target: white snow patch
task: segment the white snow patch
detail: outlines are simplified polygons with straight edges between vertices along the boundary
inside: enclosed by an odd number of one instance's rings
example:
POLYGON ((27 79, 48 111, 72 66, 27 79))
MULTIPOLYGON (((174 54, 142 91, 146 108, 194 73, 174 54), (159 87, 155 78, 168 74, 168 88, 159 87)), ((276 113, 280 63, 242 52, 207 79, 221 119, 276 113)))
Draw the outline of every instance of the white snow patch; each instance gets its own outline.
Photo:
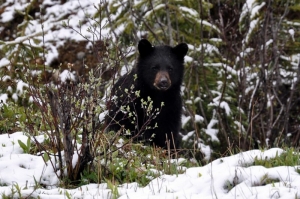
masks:
POLYGON ((237 127, 238 132, 241 133, 245 133, 246 132, 243 125, 238 121, 234 121, 234 123, 237 127))
POLYGON ((244 47, 246 43, 247 44, 249 42, 250 36, 252 33, 254 29, 259 23, 258 24, 259 20, 260 19, 255 19, 251 21, 250 24, 249 30, 247 34, 245 40, 244 38, 243 43, 244 47))
POLYGON ((206 145, 200 142, 198 142, 198 147, 204 155, 204 160, 209 161, 211 157, 212 151, 209 145, 206 145))
POLYGON ((224 70, 225 70, 233 75, 236 75, 237 73, 237 71, 232 67, 223 63, 203 63, 203 66, 208 67, 216 67, 220 68, 219 72, 223 71, 224 70))
POLYGON ((231 112, 231 110, 227 102, 223 101, 220 103, 220 107, 224 109, 225 109, 226 115, 229 116, 231 112))
POLYGON ((105 118, 108 113, 108 110, 105 111, 99 114, 99 122, 104 122, 105 118))
POLYGON ((201 116, 196 114, 195 117, 195 122, 200 123, 202 123, 204 120, 205 119, 201 116))
POLYGON ((184 62, 187 63, 191 63, 194 59, 191 57, 186 55, 184 58, 184 62))
POLYGON ((145 13, 144 17, 147 18, 154 12, 158 11, 156 10, 164 9, 165 8, 165 4, 160 4, 154 7, 154 8, 149 11, 145 13))
POLYGON ((205 133, 211 136, 212 141, 216 141, 219 142, 219 140, 217 136, 218 132, 218 129, 213 129, 213 126, 218 123, 218 120, 214 119, 211 119, 207 127, 207 129, 205 129, 205 133))
POLYGON ((193 9, 181 6, 179 6, 179 9, 183 12, 187 13, 196 18, 199 17, 198 12, 193 9))
POLYGON ((16 103, 18 99, 18 96, 15 92, 12 96, 12 98, 16 103))
POLYGON ((265 2, 263 2, 259 5, 256 4, 256 0, 247 0, 245 4, 243 6, 239 21, 240 22, 248 15, 246 14, 250 13, 250 19, 253 19, 257 14, 260 9, 264 6, 265 6, 265 2))
POLYGON ((260 9, 266 5, 266 4, 267 3, 263 2, 259 5, 257 5, 252 8, 251 12, 250 19, 252 19, 256 16, 257 16, 258 13, 260 9))
POLYGON ((195 131, 191 131, 189 132, 181 138, 183 139, 181 140, 185 141, 189 140, 191 136, 192 137, 194 135, 195 131))
POLYGON ((24 87, 28 87, 28 84, 22 81, 23 80, 18 80, 17 87, 17 94, 19 95, 23 94, 23 91, 24 87))
POLYGON ((10 64, 10 61, 6 58, 5 57, 1 59, 0 62, 0 68, 7 66, 10 64))
POLYGON ((11 77, 7 75, 4 75, 4 76, 0 78, 0 80, 4 82, 12 79, 11 78, 11 77))
POLYGON ((0 106, 1 108, 4 103, 5 105, 8 98, 8 95, 6 94, 0 94, 0 106))
POLYGON ((222 39, 218 38, 210 38, 209 40, 213 42, 222 42, 222 39))
POLYGON ((59 74, 59 75, 61 82, 66 82, 66 80, 68 80, 75 81, 76 79, 75 75, 70 71, 65 69, 62 73, 59 74))
POLYGON ((190 121, 191 117, 190 116, 186 116, 182 114, 181 120, 182 126, 182 128, 184 128, 186 124, 190 121))

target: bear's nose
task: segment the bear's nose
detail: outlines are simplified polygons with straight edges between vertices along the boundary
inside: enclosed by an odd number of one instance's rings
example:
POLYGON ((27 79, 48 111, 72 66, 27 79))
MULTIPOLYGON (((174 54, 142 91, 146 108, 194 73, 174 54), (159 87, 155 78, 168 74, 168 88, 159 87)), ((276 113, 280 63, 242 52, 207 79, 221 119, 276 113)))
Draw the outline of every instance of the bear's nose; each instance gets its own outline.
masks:
POLYGON ((162 76, 159 82, 158 87, 162 90, 167 90, 169 87, 170 86, 168 80, 164 75, 163 78, 162 76))
POLYGON ((166 78, 164 78, 166 77, 162 78, 159 84, 160 87, 167 87, 168 86, 168 82, 166 78))
POLYGON ((156 89, 163 91, 167 90, 171 86, 171 82, 168 72, 164 71, 161 71, 156 74, 155 79, 153 84, 156 89))

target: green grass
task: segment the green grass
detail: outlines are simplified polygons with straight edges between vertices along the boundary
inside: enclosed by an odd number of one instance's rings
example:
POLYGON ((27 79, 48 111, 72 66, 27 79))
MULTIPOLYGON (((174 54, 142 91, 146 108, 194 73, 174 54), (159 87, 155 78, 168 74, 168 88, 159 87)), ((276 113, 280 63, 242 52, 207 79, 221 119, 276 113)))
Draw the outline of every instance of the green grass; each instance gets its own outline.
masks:
MULTIPOLYGON (((269 168, 281 166, 295 166, 300 165, 300 157, 299 150, 297 150, 293 148, 285 148, 285 152, 279 155, 277 153, 276 156, 273 158, 269 158, 267 157, 263 159, 261 158, 255 157, 253 166, 254 165, 259 165, 269 168)), ((298 168, 296 172, 300 173, 298 168)))
POLYGON ((196 165, 189 161, 182 161, 179 166, 176 162, 171 162, 165 150, 153 148, 149 146, 143 146, 140 144, 130 144, 120 150, 116 151, 112 154, 99 158, 99 160, 95 161, 95 164, 86 169, 83 173, 81 177, 80 185, 87 184, 92 182, 99 183, 106 182, 108 181, 113 184, 120 184, 133 182, 137 182, 139 185, 144 186, 148 184, 151 180, 163 174, 173 174, 177 175, 183 173, 187 167, 191 167, 196 165), (105 158, 108 162, 103 163, 105 158))

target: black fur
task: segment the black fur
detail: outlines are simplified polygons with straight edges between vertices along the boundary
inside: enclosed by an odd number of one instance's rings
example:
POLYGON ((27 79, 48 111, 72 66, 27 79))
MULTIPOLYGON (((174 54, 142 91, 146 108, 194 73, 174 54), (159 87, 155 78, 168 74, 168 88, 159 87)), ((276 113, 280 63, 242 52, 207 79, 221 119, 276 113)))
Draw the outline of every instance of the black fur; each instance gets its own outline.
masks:
POLYGON ((109 113, 106 122, 110 130, 117 131, 121 129, 130 131, 130 136, 140 141, 145 141, 160 147, 167 148, 167 141, 170 141, 170 149, 179 148, 179 140, 178 136, 181 125, 181 119, 182 101, 180 93, 180 87, 182 83, 184 71, 183 61, 188 49, 187 44, 182 43, 174 47, 166 46, 158 46, 152 47, 151 43, 146 39, 142 39, 139 43, 138 48, 140 54, 136 67, 128 74, 121 77, 113 87, 112 94, 116 97, 109 106, 109 113), (154 109, 159 110, 159 114, 153 114, 150 116, 146 114, 146 110, 141 107, 141 100, 148 101, 149 96, 153 104, 152 114, 154 109), (129 110, 121 111, 121 106, 125 107, 129 107, 129 110), (130 111, 135 116, 130 115, 130 111), (165 105, 161 106, 162 102, 165 105), (138 94, 135 93, 139 90, 138 94))

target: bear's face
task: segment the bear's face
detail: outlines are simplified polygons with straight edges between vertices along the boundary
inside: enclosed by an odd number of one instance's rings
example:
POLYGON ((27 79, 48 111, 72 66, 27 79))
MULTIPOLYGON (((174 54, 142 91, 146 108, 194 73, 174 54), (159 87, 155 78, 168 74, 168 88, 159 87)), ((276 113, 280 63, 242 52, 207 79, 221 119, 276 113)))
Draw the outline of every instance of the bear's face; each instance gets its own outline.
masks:
POLYGON ((138 78, 147 86, 152 89, 155 89, 161 91, 165 91, 169 89, 174 86, 180 86, 182 81, 184 66, 183 67, 184 57, 186 55, 188 48, 186 43, 182 43, 174 47, 166 46, 157 46, 153 47, 149 41, 143 38, 139 43, 138 47, 140 55, 137 67, 138 73, 138 78))

